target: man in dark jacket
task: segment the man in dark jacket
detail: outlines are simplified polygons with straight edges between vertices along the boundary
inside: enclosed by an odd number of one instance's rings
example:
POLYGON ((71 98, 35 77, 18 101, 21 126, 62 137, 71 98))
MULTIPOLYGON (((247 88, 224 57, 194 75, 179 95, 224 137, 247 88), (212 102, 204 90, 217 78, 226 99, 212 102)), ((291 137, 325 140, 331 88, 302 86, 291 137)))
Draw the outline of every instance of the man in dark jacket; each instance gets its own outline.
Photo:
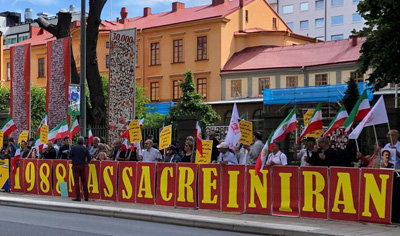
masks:
POLYGON ((213 142, 212 146, 211 161, 212 162, 216 163, 218 159, 219 153, 217 146, 219 145, 219 141, 220 140, 216 139, 216 135, 215 132, 211 131, 209 133, 209 140, 212 140, 213 142))
POLYGON ((88 195, 87 180, 85 170, 87 166, 91 159, 91 157, 88 150, 87 149, 84 145, 84 139, 83 137, 79 137, 77 141, 77 145, 73 146, 69 154, 69 158, 70 160, 71 158, 73 167, 72 166, 75 185, 76 198, 73 199, 73 201, 81 201, 80 196, 80 185, 79 178, 80 178, 83 188, 83 192, 85 201, 88 201, 89 197, 88 195))
POLYGON ((325 137, 322 137, 318 138, 319 154, 319 159, 317 163, 318 166, 328 166, 326 167, 333 166, 337 166, 337 161, 338 163, 336 156, 336 151, 330 147, 329 142, 330 144, 330 142, 329 138, 325 137))
POLYGON ((48 150, 44 151, 43 155, 43 159, 56 159, 57 155, 56 149, 53 147, 53 143, 51 142, 50 141, 47 145, 47 149, 48 150))
POLYGON ((70 147, 70 141, 69 137, 65 137, 63 141, 64 141, 63 147, 62 145, 58 152, 57 159, 62 159, 67 160, 69 155, 70 147))

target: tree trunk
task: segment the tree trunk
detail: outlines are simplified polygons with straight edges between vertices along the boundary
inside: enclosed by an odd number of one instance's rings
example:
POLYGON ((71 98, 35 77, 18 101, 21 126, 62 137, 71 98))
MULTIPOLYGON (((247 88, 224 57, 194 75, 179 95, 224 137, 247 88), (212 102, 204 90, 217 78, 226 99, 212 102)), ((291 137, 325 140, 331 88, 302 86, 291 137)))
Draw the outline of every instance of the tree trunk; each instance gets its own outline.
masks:
POLYGON ((88 85, 90 92, 90 98, 92 109, 92 114, 94 118, 95 116, 94 123, 97 125, 104 125, 106 122, 106 103, 103 91, 102 82, 98 67, 97 54, 97 44, 99 31, 99 27, 101 23, 101 13, 104 6, 107 0, 89 0, 89 15, 87 21, 87 32, 86 45, 87 49, 86 60, 86 74, 88 85))

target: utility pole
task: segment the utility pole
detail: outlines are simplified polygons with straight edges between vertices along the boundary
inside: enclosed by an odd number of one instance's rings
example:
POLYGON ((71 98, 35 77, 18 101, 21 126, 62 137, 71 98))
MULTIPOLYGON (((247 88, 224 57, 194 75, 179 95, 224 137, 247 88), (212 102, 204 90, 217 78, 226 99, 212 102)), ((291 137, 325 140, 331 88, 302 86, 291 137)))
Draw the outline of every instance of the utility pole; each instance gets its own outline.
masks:
POLYGON ((81 0, 81 23, 80 28, 81 32, 80 39, 80 92, 81 90, 80 97, 80 130, 81 136, 85 137, 86 135, 86 96, 85 92, 86 70, 86 2, 85 0, 81 0))

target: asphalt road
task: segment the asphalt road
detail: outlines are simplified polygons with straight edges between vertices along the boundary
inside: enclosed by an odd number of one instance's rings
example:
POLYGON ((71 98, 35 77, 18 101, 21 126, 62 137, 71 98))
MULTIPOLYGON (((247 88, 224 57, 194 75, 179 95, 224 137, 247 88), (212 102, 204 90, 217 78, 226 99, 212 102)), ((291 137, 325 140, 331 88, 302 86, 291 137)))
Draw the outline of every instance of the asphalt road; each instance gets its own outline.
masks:
POLYGON ((148 236, 152 235, 163 236, 174 235, 172 236, 189 235, 199 235, 225 236, 247 235, 231 232, 196 228, 181 226, 139 221, 87 215, 30 209, 24 208, 0 206, 0 236, 19 236, 23 235, 30 236, 81 236, 86 235, 90 236, 129 235, 144 235, 148 236))

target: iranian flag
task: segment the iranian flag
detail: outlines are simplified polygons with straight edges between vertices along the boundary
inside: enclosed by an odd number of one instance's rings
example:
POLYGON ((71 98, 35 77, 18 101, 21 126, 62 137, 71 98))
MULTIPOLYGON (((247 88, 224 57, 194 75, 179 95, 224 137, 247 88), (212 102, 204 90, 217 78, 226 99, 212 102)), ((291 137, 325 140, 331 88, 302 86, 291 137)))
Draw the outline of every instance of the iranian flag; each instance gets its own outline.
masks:
POLYGON ((56 138, 58 130, 59 130, 61 123, 59 124, 50 131, 48 135, 48 142, 54 142, 56 138))
MULTIPOLYGON (((290 112, 289 114, 278 127, 275 132, 272 138, 272 142, 277 141, 275 142, 280 142, 284 141, 287 134, 296 130, 297 123, 296 114, 296 110, 294 107, 290 112)), ((270 145, 269 150, 273 149, 272 148, 272 145, 270 145)))
POLYGON ((354 122, 358 121, 362 121, 363 119, 368 113, 371 109, 368 99, 366 90, 364 90, 364 91, 357 101, 349 116, 343 124, 346 133, 349 133, 354 124, 354 122))
POLYGON ((6 120, 2 127, 3 134, 4 136, 8 136, 14 131, 18 128, 17 127, 12 119, 10 115, 9 115, 6 120))
POLYGON ((40 124, 39 125, 39 126, 35 134, 36 137, 40 132, 40 130, 43 125, 47 125, 47 115, 45 115, 40 124))
POLYGON ((59 127, 58 131, 57 132, 56 139, 63 139, 64 137, 68 137, 69 133, 69 129, 68 124, 66 119, 64 120, 58 125, 59 127))
POLYGON ((88 145, 91 146, 92 146, 93 140, 93 135, 90 124, 88 127, 88 145))
POLYGON ((36 147, 39 152, 41 152, 43 148, 43 145, 40 140, 40 131, 36 136, 35 138, 34 147, 36 147))
POLYGON ((12 172, 15 174, 17 170, 17 169, 19 166, 20 152, 20 148, 18 147, 13 158, 12 159, 11 164, 12 168, 12 172))
POLYGON ((323 124, 321 106, 322 106, 321 103, 319 103, 313 113, 307 125, 304 129, 299 137, 298 136, 297 143, 303 139, 306 135, 312 132, 317 130, 321 130, 323 128, 323 124))
POLYGON ((324 133, 323 137, 326 137, 331 133, 341 127, 344 122, 345 122, 348 117, 348 114, 344 106, 345 105, 342 105, 336 116, 329 126, 325 133, 324 133))
POLYGON ((275 132, 273 130, 270 135, 268 139, 258 157, 256 163, 255 168, 255 172, 258 176, 258 174, 263 168, 266 162, 266 159, 268 155, 268 151, 270 146, 272 146, 273 142, 273 137, 275 132))
POLYGON ((202 134, 201 127, 200 127, 198 122, 196 122, 196 128, 195 132, 196 140, 196 153, 198 152, 200 155, 201 156, 203 155, 202 140, 202 134))
POLYGON ((79 133, 80 129, 78 121, 76 117, 75 116, 73 120, 70 124, 69 131, 69 137, 71 141, 74 135, 79 133))

